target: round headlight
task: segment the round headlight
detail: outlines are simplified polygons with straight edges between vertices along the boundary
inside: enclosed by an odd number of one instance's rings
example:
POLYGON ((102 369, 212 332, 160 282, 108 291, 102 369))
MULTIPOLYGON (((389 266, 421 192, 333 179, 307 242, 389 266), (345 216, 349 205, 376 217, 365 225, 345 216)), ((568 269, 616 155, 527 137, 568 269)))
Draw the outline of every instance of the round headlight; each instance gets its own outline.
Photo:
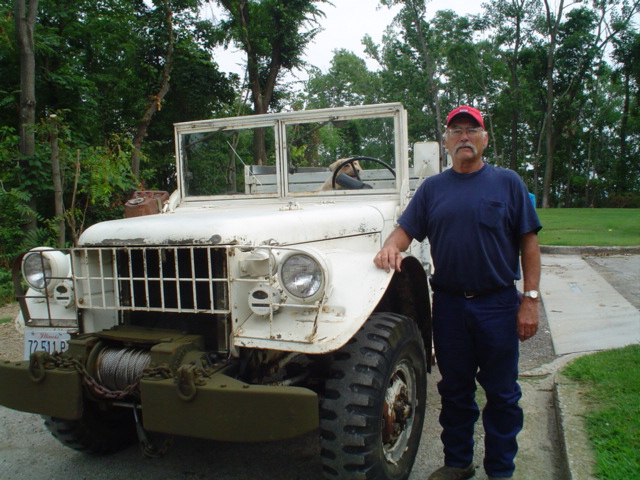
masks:
POLYGON ((279 271, 281 284, 288 294, 297 299, 304 301, 314 301, 320 298, 324 292, 325 280, 325 272, 316 259, 309 255, 304 253, 295 252, 290 254, 281 262, 279 271))
POLYGON ((28 252, 24 257, 22 263, 22 271, 24 279, 30 287, 36 290, 43 291, 46 289, 53 288, 58 284, 68 278, 70 273, 70 264, 68 256, 60 251, 44 248, 39 248, 28 252))
POLYGON ((37 290, 41 290, 51 283, 51 262, 40 253, 28 253, 22 262, 22 274, 31 288, 35 288, 37 290))

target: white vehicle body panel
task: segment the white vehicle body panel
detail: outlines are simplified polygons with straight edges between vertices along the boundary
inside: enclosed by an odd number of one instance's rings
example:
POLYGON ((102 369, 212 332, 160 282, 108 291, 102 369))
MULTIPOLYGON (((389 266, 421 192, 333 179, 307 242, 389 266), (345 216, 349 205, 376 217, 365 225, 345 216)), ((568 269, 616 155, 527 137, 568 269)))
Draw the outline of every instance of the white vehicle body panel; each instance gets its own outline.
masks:
POLYGON ((181 208, 172 214, 137 217, 100 223, 88 229, 81 238, 80 246, 118 245, 139 244, 145 245, 206 244, 231 245, 238 244, 255 246, 267 243, 279 245, 289 245, 326 239, 380 232, 383 228, 385 215, 393 214, 394 205, 389 208, 389 202, 373 202, 369 205, 330 202, 300 203, 296 205, 273 201, 266 205, 238 206, 236 202, 226 202, 222 205, 181 208), (383 214, 379 209, 386 210, 383 214))

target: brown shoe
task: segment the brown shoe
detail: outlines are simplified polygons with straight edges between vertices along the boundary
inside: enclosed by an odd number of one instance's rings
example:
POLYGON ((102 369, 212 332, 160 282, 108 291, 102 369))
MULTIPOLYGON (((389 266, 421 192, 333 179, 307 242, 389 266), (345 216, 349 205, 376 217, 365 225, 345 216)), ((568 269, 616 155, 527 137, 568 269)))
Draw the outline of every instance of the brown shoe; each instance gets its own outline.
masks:
POLYGON ((464 468, 449 467, 445 466, 440 468, 432 473, 427 480, 463 480, 471 478, 475 475, 475 468, 473 464, 470 464, 468 467, 464 468))

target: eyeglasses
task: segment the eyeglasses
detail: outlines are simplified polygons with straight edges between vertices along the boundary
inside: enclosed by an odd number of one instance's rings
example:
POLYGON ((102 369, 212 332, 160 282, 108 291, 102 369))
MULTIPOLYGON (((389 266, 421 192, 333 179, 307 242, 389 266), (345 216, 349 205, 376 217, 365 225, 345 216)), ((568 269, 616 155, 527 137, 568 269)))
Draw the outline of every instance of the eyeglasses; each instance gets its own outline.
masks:
POLYGON ((474 138, 481 134, 485 130, 480 127, 455 127, 453 128, 449 128, 448 131, 449 135, 454 138, 460 138, 465 131, 469 138, 474 138))

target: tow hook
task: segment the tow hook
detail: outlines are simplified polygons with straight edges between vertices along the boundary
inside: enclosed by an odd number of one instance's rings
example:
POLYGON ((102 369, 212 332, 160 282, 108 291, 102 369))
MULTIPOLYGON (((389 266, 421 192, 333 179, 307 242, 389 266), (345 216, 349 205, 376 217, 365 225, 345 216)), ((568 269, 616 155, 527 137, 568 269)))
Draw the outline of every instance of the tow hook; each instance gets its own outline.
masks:
POLYGON ((29 361, 29 365, 28 369, 29 377, 34 383, 38 384, 45 380, 46 373, 47 363, 51 363, 51 357, 47 352, 43 351, 36 351, 30 355, 29 361))
POLYGON ((196 368, 192 365, 188 365, 184 364, 178 368, 176 377, 178 394, 179 398, 187 402, 193 400, 197 393, 196 385, 197 383, 197 373, 196 368))

